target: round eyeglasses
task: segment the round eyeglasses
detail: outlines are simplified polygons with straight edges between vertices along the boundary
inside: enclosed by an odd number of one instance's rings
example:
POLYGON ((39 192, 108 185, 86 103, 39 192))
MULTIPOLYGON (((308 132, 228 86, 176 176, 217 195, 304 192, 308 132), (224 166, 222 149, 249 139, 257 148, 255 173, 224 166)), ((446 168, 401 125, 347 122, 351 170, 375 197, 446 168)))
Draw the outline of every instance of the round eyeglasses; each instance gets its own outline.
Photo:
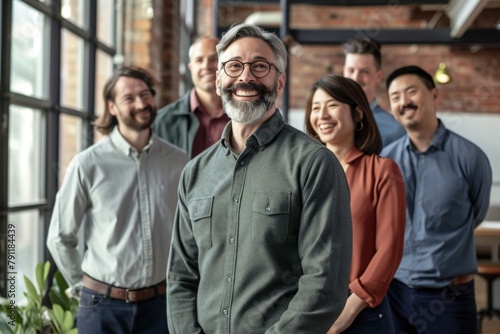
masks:
POLYGON ((231 60, 221 63, 223 70, 229 77, 236 78, 242 74, 244 70, 245 65, 248 65, 252 74, 257 78, 262 78, 266 76, 270 73, 271 67, 275 66, 275 69, 279 72, 275 65, 269 62, 263 60, 251 62, 242 62, 238 60, 231 60))

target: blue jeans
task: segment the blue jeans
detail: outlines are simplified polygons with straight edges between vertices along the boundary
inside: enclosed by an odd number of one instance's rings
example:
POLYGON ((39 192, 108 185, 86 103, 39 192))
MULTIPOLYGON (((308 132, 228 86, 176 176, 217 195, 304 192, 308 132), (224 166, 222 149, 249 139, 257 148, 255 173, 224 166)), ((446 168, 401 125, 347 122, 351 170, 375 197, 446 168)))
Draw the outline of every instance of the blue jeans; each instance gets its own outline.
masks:
POLYGON ((386 297, 381 304, 374 308, 366 307, 360 312, 351 325, 342 334, 371 334, 375 333, 380 334, 394 334, 393 321, 389 303, 386 297))
POLYGON ((414 334, 418 333, 435 334, 449 333, 460 334, 473 334, 478 332, 478 325, 475 298, 474 281, 459 285, 449 286, 442 288, 411 288, 394 278, 389 288, 388 297, 390 303, 397 334, 414 334))
POLYGON ((166 315, 166 295, 158 296, 152 299, 146 301, 131 303, 111 298, 84 287, 82 291, 77 317, 77 328, 79 334, 113 334, 138 333, 145 334, 168 333, 168 329, 166 315))

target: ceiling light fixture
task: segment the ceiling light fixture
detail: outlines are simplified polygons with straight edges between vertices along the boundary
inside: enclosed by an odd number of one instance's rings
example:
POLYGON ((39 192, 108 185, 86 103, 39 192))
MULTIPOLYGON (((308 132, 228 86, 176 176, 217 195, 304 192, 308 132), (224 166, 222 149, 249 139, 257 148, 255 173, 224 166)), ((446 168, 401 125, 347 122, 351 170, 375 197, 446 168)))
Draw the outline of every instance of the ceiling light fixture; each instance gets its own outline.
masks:
POLYGON ((444 84, 451 82, 451 77, 449 73, 445 64, 441 62, 434 76, 435 83, 444 84))

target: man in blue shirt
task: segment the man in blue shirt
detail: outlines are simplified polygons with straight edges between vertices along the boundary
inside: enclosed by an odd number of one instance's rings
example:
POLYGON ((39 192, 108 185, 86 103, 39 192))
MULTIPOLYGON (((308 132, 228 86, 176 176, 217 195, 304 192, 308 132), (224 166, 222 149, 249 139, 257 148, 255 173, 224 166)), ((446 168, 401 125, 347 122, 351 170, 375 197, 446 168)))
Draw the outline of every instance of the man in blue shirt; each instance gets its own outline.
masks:
POLYGON ((407 211, 407 218, 403 258, 388 292, 397 333, 442 333, 443 329, 450 333, 477 333, 477 319, 473 276, 477 269, 474 238, 474 229, 484 218, 488 209, 492 180, 491 168, 487 157, 475 144, 448 130, 437 117, 435 103, 438 93, 431 76, 418 66, 408 66, 396 70, 387 77, 387 85, 391 110, 394 116, 406 129, 407 135, 384 148, 381 155, 391 158, 397 162, 405 179, 407 211))
POLYGON ((345 55, 344 76, 357 82, 361 86, 367 97, 378 128, 382 138, 382 145, 384 147, 405 134, 405 130, 394 118, 390 113, 380 107, 376 100, 376 90, 383 76, 381 65, 381 57, 380 44, 375 40, 368 38, 354 38, 343 44, 343 48, 345 55))

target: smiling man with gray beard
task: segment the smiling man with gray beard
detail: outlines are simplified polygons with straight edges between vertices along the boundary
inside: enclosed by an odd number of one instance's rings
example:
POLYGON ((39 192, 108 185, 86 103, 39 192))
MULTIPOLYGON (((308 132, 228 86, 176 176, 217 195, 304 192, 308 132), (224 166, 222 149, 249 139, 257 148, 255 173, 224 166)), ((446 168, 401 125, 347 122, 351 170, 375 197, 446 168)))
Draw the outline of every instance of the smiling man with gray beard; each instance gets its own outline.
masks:
POLYGON ((341 312, 347 298, 351 253, 351 225, 349 193, 344 173, 337 159, 327 148, 300 131, 286 124, 276 106, 276 99, 281 96, 285 84, 286 48, 277 36, 250 24, 238 24, 228 31, 217 46, 219 61, 216 84, 225 111, 231 118, 219 142, 189 162, 182 174, 179 189, 179 197, 167 274, 168 321, 171 333, 215 333, 220 334, 289 333, 300 334, 325 333, 341 312))

